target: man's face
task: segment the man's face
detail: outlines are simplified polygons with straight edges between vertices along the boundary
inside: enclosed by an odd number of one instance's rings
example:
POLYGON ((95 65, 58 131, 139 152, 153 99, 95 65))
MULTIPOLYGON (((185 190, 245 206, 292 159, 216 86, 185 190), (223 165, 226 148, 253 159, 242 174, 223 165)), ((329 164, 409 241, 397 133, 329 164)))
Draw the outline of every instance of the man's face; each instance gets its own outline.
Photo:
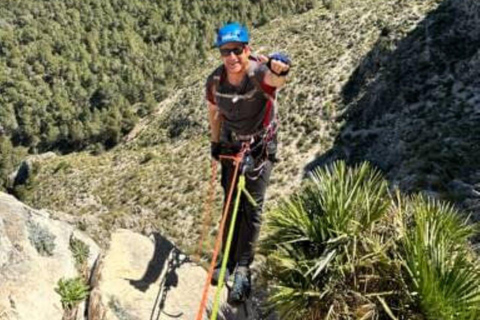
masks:
POLYGON ((247 45, 240 43, 228 43, 220 47, 221 57, 226 68, 228 73, 237 73, 242 72, 246 68, 248 61, 248 57, 250 53, 249 47, 247 45))

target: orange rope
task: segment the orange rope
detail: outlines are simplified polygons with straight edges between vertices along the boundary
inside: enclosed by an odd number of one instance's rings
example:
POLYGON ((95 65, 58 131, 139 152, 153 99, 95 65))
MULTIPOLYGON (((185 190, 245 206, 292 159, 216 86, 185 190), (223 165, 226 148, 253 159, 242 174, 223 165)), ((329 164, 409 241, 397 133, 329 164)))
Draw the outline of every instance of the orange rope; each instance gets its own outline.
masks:
POLYGON ((220 249, 222 242, 223 234, 231 201, 232 196, 238 173, 240 164, 243 157, 243 153, 241 153, 234 157, 224 156, 220 156, 221 159, 233 159, 235 163, 235 168, 228 195, 226 204, 224 208, 219 230, 217 237, 208 275, 205 283, 201 303, 195 320, 202 320, 203 314, 206 308, 208 295, 208 291, 213 274, 220 249))
POLYGON ((212 204, 214 200, 215 190, 215 182, 217 174, 217 162, 213 159, 211 165, 212 169, 209 190, 209 195, 208 200, 205 205, 204 213, 203 218, 203 224, 202 231, 199 242, 196 254, 198 261, 200 261, 202 252, 203 243, 205 238, 208 231, 209 226, 211 218, 211 212, 212 204))

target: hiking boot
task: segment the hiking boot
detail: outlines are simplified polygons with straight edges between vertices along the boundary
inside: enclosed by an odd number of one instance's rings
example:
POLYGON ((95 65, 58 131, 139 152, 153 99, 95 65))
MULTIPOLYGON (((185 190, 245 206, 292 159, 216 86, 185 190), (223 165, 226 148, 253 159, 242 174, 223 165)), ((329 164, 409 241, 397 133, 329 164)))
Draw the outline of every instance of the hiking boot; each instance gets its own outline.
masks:
POLYGON ((239 266, 236 271, 234 278, 234 282, 228 297, 228 302, 231 304, 239 304, 245 302, 249 298, 251 290, 251 276, 249 268, 245 266, 239 266))
MULTIPOLYGON (((219 257, 216 264, 213 274, 212 273, 211 285, 216 286, 218 285, 220 279, 220 275, 222 262, 222 258, 220 257, 219 257)), ((227 283, 228 279, 230 275, 233 271, 234 267, 228 261, 227 265, 227 269, 226 267, 225 274, 224 283, 227 283)))

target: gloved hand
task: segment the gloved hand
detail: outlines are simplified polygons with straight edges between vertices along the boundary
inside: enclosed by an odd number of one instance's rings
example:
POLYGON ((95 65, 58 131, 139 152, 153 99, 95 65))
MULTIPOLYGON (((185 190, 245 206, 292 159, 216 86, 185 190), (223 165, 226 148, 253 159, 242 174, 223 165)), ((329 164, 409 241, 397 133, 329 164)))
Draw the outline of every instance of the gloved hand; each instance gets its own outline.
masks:
POLYGON ((213 142, 212 140, 211 145, 211 157, 218 161, 219 161, 221 152, 222 150, 221 144, 218 142, 213 142))
POLYGON ((268 58, 267 67, 274 73, 279 76, 285 76, 289 73, 291 65, 291 61, 289 57, 285 54, 277 52, 270 54, 268 58), (279 72, 277 70, 283 70, 279 72))

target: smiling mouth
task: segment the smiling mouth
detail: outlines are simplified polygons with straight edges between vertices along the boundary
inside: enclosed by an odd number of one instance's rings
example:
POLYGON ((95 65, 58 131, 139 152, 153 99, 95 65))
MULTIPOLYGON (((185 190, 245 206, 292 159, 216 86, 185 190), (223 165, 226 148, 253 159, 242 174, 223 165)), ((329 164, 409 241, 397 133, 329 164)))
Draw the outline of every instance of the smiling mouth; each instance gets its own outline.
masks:
POLYGON ((227 66, 234 67, 238 64, 240 64, 240 62, 238 61, 233 61, 235 62, 230 62, 226 63, 229 65, 227 66))

